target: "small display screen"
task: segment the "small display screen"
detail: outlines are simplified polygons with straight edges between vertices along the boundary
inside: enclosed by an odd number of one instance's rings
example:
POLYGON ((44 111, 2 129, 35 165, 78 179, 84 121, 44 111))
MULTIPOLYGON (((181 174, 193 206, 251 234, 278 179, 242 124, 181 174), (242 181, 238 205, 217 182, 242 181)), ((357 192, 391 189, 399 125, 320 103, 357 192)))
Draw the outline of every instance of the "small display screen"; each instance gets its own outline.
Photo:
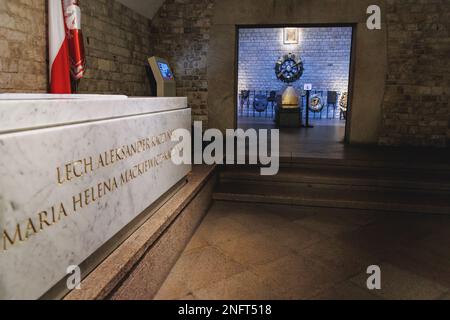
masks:
POLYGON ((170 68, 167 63, 162 62, 158 62, 158 65, 163 78, 166 80, 173 80, 174 78, 170 68))

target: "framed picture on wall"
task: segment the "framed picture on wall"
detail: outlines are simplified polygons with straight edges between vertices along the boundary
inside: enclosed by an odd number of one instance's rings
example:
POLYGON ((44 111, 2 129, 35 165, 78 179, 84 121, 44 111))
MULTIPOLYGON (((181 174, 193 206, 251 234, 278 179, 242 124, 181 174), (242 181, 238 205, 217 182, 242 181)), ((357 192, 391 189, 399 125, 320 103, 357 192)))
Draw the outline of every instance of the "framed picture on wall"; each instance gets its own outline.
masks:
POLYGON ((284 44, 298 44, 299 40, 299 29, 297 28, 284 28, 284 44))

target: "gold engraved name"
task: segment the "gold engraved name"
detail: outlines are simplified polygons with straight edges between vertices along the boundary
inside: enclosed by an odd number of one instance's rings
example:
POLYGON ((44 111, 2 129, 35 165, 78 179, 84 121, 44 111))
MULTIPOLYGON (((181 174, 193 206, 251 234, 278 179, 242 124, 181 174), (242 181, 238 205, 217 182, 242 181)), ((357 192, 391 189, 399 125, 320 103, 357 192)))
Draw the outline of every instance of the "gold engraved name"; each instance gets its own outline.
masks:
POLYGON ((24 242, 30 239, 30 237, 45 230, 45 229, 54 225, 60 222, 63 218, 68 216, 68 214, 63 203, 62 203, 57 206, 52 206, 49 210, 38 213, 35 219, 30 218, 25 222, 21 224, 16 224, 15 228, 11 231, 5 230, 2 231, 2 250, 6 251, 10 247, 15 245, 20 242, 24 242))
MULTIPOLYGON (((138 164, 120 174, 120 176, 111 178, 87 189, 72 197, 72 206, 66 206, 62 201, 60 204, 53 206, 48 210, 39 212, 37 215, 21 223, 16 224, 14 228, 6 229, 0 228, 1 242, 0 251, 6 251, 18 244, 27 241, 32 237, 59 223, 65 218, 73 214, 78 213, 95 203, 107 195, 114 192, 149 172, 153 168, 160 166, 165 162, 171 159, 172 150, 160 154, 155 157, 138 164)), ((65 168, 65 174, 60 178, 66 182, 91 172, 92 164, 92 157, 87 160, 77 161, 65 168)))
POLYGON ((92 157, 83 159, 65 165, 63 169, 61 168, 57 168, 58 183, 62 185, 66 182, 69 182, 76 178, 80 178, 89 173, 93 171, 93 161, 92 157))
POLYGON ((139 140, 129 145, 125 145, 119 148, 112 149, 102 153, 95 157, 96 162, 92 156, 71 162, 57 168, 56 172, 57 174, 57 184, 62 185, 92 173, 98 169, 105 168, 120 162, 131 158, 138 154, 146 152, 158 146, 166 143, 170 141, 173 133, 173 129, 156 136, 139 140))
POLYGON ((89 188, 85 190, 77 195, 72 197, 73 211, 76 212, 80 209, 82 209, 99 200, 109 193, 116 191, 119 187, 119 186, 115 177, 104 182, 97 184, 97 186, 89 188))

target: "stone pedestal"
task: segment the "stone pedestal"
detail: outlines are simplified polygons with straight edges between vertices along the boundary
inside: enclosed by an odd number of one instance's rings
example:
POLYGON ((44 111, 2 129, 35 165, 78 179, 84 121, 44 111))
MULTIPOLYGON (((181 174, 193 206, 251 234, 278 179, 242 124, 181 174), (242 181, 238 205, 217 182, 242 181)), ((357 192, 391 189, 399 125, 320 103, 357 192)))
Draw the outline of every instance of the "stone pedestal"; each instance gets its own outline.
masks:
POLYGON ((301 111, 299 107, 283 107, 278 109, 277 121, 278 127, 283 128, 300 128, 301 126, 301 111))

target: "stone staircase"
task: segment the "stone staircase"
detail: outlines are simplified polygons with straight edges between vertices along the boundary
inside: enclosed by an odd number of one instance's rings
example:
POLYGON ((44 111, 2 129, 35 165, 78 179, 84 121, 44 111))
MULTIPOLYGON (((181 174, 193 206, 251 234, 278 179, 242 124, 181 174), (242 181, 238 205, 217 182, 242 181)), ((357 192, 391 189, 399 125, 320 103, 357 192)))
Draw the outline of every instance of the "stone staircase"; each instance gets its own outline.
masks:
POLYGON ((305 158, 289 163, 283 163, 278 176, 260 176, 260 169, 255 166, 229 166, 221 168, 220 182, 215 191, 214 200, 278 204, 330 208, 341 208, 370 210, 441 214, 450 214, 450 166, 445 164, 435 165, 416 164, 411 162, 349 161, 325 159, 309 159, 305 158))

